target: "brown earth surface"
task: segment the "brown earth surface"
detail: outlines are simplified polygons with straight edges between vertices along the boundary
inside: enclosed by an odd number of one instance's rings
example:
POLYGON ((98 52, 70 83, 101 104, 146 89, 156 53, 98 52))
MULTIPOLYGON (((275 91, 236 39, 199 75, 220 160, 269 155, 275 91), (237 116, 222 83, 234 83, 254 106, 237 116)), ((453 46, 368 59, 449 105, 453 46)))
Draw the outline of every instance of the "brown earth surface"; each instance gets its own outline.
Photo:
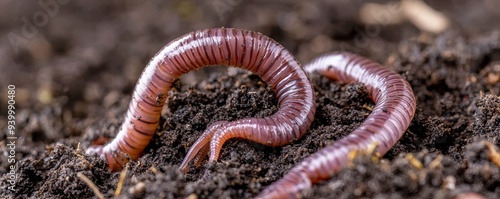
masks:
MULTIPOLYGON (((113 197, 120 183, 120 172, 110 173, 104 160, 84 154, 85 149, 99 136, 114 137, 127 109, 135 83, 148 60, 166 43, 193 30, 215 27, 236 27, 262 32, 285 46, 303 63, 326 52, 346 50, 368 57, 401 74, 412 86, 417 97, 417 109, 415 117, 402 139, 381 160, 364 154, 356 156, 348 167, 330 178, 298 194, 305 198, 466 198, 466 193, 474 192, 488 198, 500 198, 500 52, 500 2, 493 0, 472 1, 458 0, 425 2, 451 20, 450 27, 440 34, 426 33, 407 20, 385 23, 400 18, 401 9, 379 11, 373 16, 384 16, 377 24, 367 25, 359 17, 369 3, 360 0, 320 1, 281 0, 269 2, 263 0, 165 1, 79 1, 59 0, 23 1, 7 0, 0 2, 0 128, 0 147, 3 154, 0 158, 0 198, 92 198, 96 195, 76 174, 87 176, 107 199, 113 197), (8 85, 15 85, 15 147, 16 172, 15 192, 9 191, 10 151, 7 122, 8 85)), ((178 173, 177 169, 188 149, 208 125, 216 121, 269 116, 278 109, 276 95, 258 76, 239 69, 219 67, 210 67, 182 76, 169 94, 159 130, 141 158, 128 164, 119 198, 250 198, 281 177, 294 165, 313 153, 350 133, 369 115, 373 104, 366 94, 364 84, 339 84, 317 74, 311 74, 317 96, 317 112, 310 130, 299 140, 281 147, 269 147, 244 140, 232 139, 225 144, 219 162, 191 169, 187 175, 178 173)), ((382 5, 388 1, 370 1, 382 5)))

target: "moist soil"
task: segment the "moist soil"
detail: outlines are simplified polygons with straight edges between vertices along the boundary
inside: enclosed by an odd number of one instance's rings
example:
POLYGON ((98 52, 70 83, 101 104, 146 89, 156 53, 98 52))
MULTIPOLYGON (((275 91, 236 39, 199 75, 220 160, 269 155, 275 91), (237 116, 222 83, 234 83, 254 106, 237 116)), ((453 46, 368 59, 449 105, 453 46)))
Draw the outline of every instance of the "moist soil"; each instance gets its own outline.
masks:
POLYGON ((346 50, 368 57, 401 74, 411 85, 417 98, 417 110, 414 118, 401 140, 382 159, 360 151, 351 160, 348 166, 330 179, 298 194, 302 198, 464 198, 479 194, 487 198, 500 198, 500 169, 498 154, 500 143, 500 49, 499 4, 494 1, 427 1, 428 4, 449 18, 452 24, 445 32, 437 34, 424 33, 407 21, 391 24, 366 25, 357 18, 364 1, 274 1, 219 1, 149 1, 143 2, 121 1, 71 1, 58 3, 57 12, 47 12, 38 2, 3 1, 0 5, 1 56, 0 61, 1 104, 0 127, 7 130, 7 84, 16 86, 15 132, 17 137, 15 145, 16 174, 15 191, 9 191, 9 141, 5 131, 0 132, 2 155, 0 159, 0 198, 95 198, 95 194, 79 176, 84 175, 92 181, 106 198, 114 197, 118 189, 117 198, 248 198, 255 196, 271 183, 281 178, 291 167, 318 150, 345 136, 362 123, 374 105, 367 95, 364 85, 334 82, 317 74, 311 75, 316 94, 317 110, 313 124, 301 139, 280 147, 270 147, 239 139, 231 139, 224 145, 219 161, 209 164, 205 161, 199 168, 191 167, 187 174, 178 173, 177 169, 189 148, 209 124, 217 121, 270 116, 279 109, 275 93, 256 75, 234 68, 210 67, 189 73, 177 81, 169 93, 158 131, 140 159, 128 163, 124 180, 120 182, 120 172, 110 173, 104 160, 85 154, 85 149, 100 137, 114 137, 124 117, 135 83, 148 60, 164 45, 173 39, 194 30, 213 27, 237 27, 262 32, 285 46, 303 63, 325 52, 346 50), (25 35, 24 28, 38 13, 52 14, 46 23, 25 35), (8 36, 11 32, 26 39, 13 45, 8 36))

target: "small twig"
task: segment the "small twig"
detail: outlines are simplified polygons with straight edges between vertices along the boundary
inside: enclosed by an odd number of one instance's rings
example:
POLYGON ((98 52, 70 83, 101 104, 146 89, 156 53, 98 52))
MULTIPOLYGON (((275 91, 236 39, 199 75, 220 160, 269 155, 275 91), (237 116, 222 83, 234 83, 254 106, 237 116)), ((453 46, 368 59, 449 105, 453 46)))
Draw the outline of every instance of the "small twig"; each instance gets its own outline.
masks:
POLYGON ((365 104, 363 104, 362 107, 367 110, 369 111, 373 111, 373 108, 365 104))
POLYGON ((404 0, 399 4, 402 8, 404 14, 408 20, 421 30, 433 33, 440 33, 446 30, 450 25, 450 21, 448 17, 444 14, 434 9, 427 4, 421 0, 404 0))
POLYGON ((119 182, 118 182, 116 191, 115 191, 114 195, 117 196, 120 194, 122 189, 125 178, 128 170, 128 166, 124 166, 126 167, 121 171, 120 176, 119 182))
POLYGON ((495 148, 495 147, 492 143, 485 141, 484 143, 487 147, 489 151, 488 155, 491 161, 499 167, 500 167, 500 152, 498 152, 495 148))
POLYGON ((366 150, 366 153, 370 155, 375 157, 380 158, 383 156, 376 150, 379 145, 380 144, 376 141, 375 141, 371 143, 366 150))
POLYGON ((77 147, 74 153, 74 155, 75 155, 80 159, 83 161, 86 161, 84 157, 83 156, 82 154, 81 156, 80 142, 78 142, 77 147))
POLYGON ((104 199, 104 198, 103 194, 99 191, 98 187, 87 177, 82 173, 78 171, 77 176, 79 178, 89 186, 96 196, 100 199, 104 199))
POLYGON ((443 155, 439 154, 428 166, 427 168, 430 170, 435 168, 439 166, 440 164, 441 166, 441 162, 443 158, 443 155))
POLYGON ((411 165, 415 168, 419 170, 421 170, 423 168, 423 164, 411 154, 407 154, 405 158, 409 161, 410 165, 411 165))
POLYGON ((357 156, 362 155, 369 156, 371 159, 371 161, 376 163, 379 162, 380 158, 382 157, 381 155, 376 149, 378 146, 378 142, 372 142, 367 148, 363 149, 359 149, 351 150, 348 154, 347 160, 348 158, 347 166, 349 167, 353 167, 354 165, 353 161, 357 156))
POLYGON ((80 142, 78 142, 76 152, 79 153, 81 149, 80 148, 80 142))
POLYGON ((153 166, 151 166, 150 169, 154 174, 157 174, 159 172, 157 168, 153 166))

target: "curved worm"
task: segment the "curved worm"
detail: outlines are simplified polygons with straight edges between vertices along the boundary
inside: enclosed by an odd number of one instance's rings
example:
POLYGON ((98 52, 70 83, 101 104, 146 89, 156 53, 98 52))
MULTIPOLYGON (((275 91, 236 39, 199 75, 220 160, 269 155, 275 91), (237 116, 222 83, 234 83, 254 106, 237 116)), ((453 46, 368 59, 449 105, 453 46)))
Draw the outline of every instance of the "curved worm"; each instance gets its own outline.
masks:
MULTIPOLYGON (((166 45, 149 63, 138 82, 124 122, 116 138, 105 146, 91 146, 87 153, 97 153, 107 160, 111 170, 118 170, 128 161, 126 154, 132 159, 138 158, 154 134, 158 125, 161 110, 165 102, 164 97, 176 78, 191 70, 210 65, 223 65, 239 67, 255 72, 277 92, 280 108, 274 115, 264 118, 248 118, 230 122, 222 121, 211 124, 189 151, 179 169, 187 172, 187 165, 192 159, 197 166, 210 150, 210 161, 217 160, 221 147, 226 140, 235 137, 249 139, 266 145, 275 146, 282 145, 301 137, 310 126, 315 112, 313 89, 305 73, 291 54, 273 40, 258 33, 244 30, 222 28, 191 32, 166 45)), ((367 148, 373 142, 379 143, 378 152, 384 154, 393 146, 402 135, 413 117, 416 105, 412 90, 408 83, 397 74, 377 64, 353 54, 344 53, 326 56, 318 59, 305 67, 308 72, 316 70, 328 77, 348 83, 356 81, 365 84, 376 104, 372 113, 359 128, 345 138, 317 152, 295 167, 282 179, 268 187, 259 197, 293 197, 297 191, 310 187, 312 183, 328 178, 343 167, 347 160, 347 154, 350 150, 367 148)))
POLYGON ((128 160, 127 155, 134 160, 139 157, 155 133, 158 126, 161 111, 165 102, 164 96, 168 93, 174 80, 183 74, 203 66, 220 65, 239 67, 257 73, 277 94, 280 109, 275 114, 264 118, 247 118, 234 121, 221 121, 211 124, 194 144, 189 151, 180 167, 182 171, 187 172, 189 161, 193 160, 198 166, 210 150, 210 161, 216 161, 223 144, 228 139, 237 137, 251 140, 265 145, 274 146, 283 145, 300 138, 308 129, 314 118, 316 108, 313 88, 307 74, 293 56, 277 42, 259 33, 245 30, 228 28, 217 28, 191 32, 169 43, 153 57, 143 72, 135 88, 126 117, 116 138, 110 143, 104 146, 92 146, 86 151, 91 154, 96 153, 107 160, 109 168, 113 171, 119 170, 128 160))
POLYGON ((348 153, 353 150, 365 150, 373 143, 377 144, 377 151, 383 155, 398 141, 410 124, 416 109, 416 100, 411 87, 401 76, 382 66, 365 58, 349 53, 339 53, 324 56, 316 59, 304 67, 307 72, 316 71, 332 79, 347 83, 358 82, 365 84, 371 97, 375 104, 372 112, 360 126, 347 136, 313 154, 294 167, 281 179, 267 187, 257 198, 295 198, 298 191, 309 188, 312 184, 329 178, 345 166, 348 159, 348 153))

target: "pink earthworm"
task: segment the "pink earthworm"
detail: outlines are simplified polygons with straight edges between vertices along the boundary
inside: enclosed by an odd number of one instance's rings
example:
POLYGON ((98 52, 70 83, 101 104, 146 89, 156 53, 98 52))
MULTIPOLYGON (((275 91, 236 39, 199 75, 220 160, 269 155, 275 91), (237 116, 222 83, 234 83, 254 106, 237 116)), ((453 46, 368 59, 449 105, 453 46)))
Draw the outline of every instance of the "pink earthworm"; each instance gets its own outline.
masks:
POLYGON ((267 187, 257 198, 295 198, 300 190, 307 189, 319 181, 328 179, 344 167, 348 160, 348 153, 353 150, 367 150, 372 143, 377 144, 377 152, 383 155, 397 142, 409 126, 416 109, 416 100, 411 87, 407 81, 394 72, 370 60, 351 53, 336 53, 323 56, 304 66, 305 70, 309 73, 316 71, 328 78, 346 83, 359 82, 365 85, 375 105, 372 112, 361 125, 347 136, 320 150, 293 167, 284 177, 267 187))
POLYGON ((198 141, 194 143, 180 167, 180 171, 187 172, 188 164, 192 159, 198 166, 210 149, 210 161, 216 161, 224 142, 231 138, 245 138, 268 146, 281 146, 299 138, 307 131, 313 120, 316 109, 314 91, 308 76, 299 63, 287 50, 275 41, 259 33, 245 30, 229 28, 216 28, 191 32, 169 43, 153 57, 144 70, 136 86, 126 116, 117 136, 107 146, 95 145, 88 148, 87 153, 92 154, 96 153, 108 162, 108 167, 113 171, 121 169, 128 160, 127 155, 133 160, 139 158, 157 130, 161 111, 165 102, 165 98, 175 79, 188 72, 205 66, 218 65, 233 66, 248 70, 257 74, 276 92, 280 109, 274 114, 264 118, 247 118, 234 121, 221 121, 213 123, 207 128, 198 141))
MULTIPOLYGON (((275 41, 258 33, 239 29, 221 28, 191 32, 166 45, 148 64, 137 84, 125 120, 116 138, 110 143, 104 146, 90 146, 87 153, 97 153, 108 162, 109 168, 114 171, 119 170, 128 160, 127 155, 134 160, 140 156, 157 129, 162 108, 165 102, 164 98, 175 79, 187 72, 204 66, 215 65, 222 65, 239 67, 256 73, 277 93, 280 109, 274 114, 265 118, 248 118, 235 121, 221 121, 211 124, 193 145, 180 165, 180 170, 186 172, 188 163, 193 159, 197 166, 210 150, 210 161, 216 161, 224 142, 231 138, 245 138, 268 146, 280 146, 300 138, 307 130, 314 119, 315 107, 314 92, 307 75, 292 55, 275 41)), ((308 72, 316 70, 327 77, 347 83, 360 82, 365 84, 372 98, 376 104, 372 112, 360 127, 346 137, 312 155, 295 167, 280 180, 268 187, 258 197, 267 198, 294 197, 298 191, 308 188, 314 183, 329 178, 346 164, 348 151, 353 150, 365 149, 372 143, 378 143, 378 152, 383 155, 394 145, 408 127, 415 111, 416 103, 411 87, 401 76, 367 59, 348 53, 341 53, 321 57, 305 67, 308 72)))

